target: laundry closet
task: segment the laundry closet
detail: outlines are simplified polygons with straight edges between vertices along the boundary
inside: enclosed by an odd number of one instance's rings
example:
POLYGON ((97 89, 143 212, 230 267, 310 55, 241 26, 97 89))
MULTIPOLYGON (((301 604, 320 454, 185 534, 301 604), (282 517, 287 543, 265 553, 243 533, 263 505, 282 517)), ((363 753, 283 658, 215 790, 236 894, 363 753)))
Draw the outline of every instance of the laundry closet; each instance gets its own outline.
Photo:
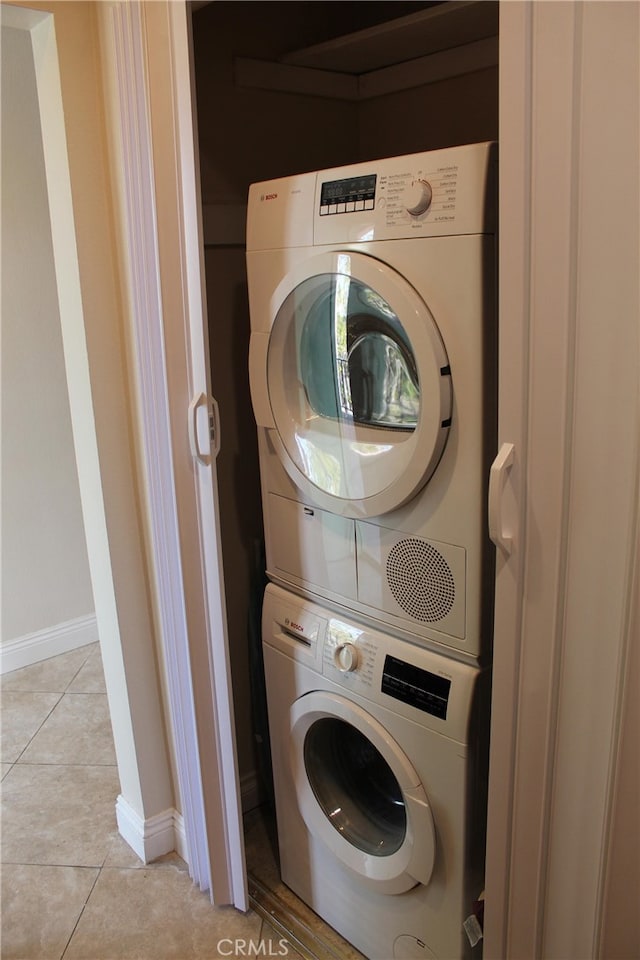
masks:
MULTIPOLYGON (((628 647, 635 642, 633 550, 637 521, 637 408, 628 400, 637 393, 637 174, 637 98, 638 16, 633 4, 502 4, 500 12, 500 457, 501 483, 493 483, 493 532, 498 543, 495 610, 493 722, 486 879, 490 897, 484 933, 492 955, 614 955, 599 946, 608 908, 611 930, 627 930, 616 918, 629 871, 606 862, 610 852, 627 854, 634 793, 619 791, 625 730, 634 729, 624 667, 628 647), (616 144, 616 175, 607 181, 607 203, 603 203, 602 172, 611 162, 611 145, 616 144)), ((132 30, 113 33, 125 61, 118 101, 134 137, 120 137, 129 180, 147 185, 149 162, 138 163, 138 131, 151 133, 158 214, 162 293, 169 307, 161 336, 174 363, 169 393, 176 471, 189 472, 183 508, 191 538, 184 556, 202 557, 204 578, 190 568, 186 579, 176 570, 171 582, 195 590, 187 624, 194 683, 183 715, 202 717, 202 797, 226 802, 232 831, 213 810, 209 851, 224 872, 220 852, 225 844, 236 862, 221 880, 221 898, 237 880, 232 902, 245 903, 238 825, 234 768, 219 777, 216 758, 236 767, 228 723, 226 622, 230 639, 241 777, 246 809, 257 800, 256 760, 251 732, 247 629, 251 570, 261 533, 259 484, 247 371, 249 320, 246 305, 244 222, 248 184, 261 179, 454 144, 496 139, 498 122, 497 9, 491 4, 452 3, 406 8, 396 4, 194 3, 193 7, 200 157, 214 393, 221 405, 222 452, 212 472, 204 440, 209 386, 199 309, 200 252, 195 224, 186 24, 182 5, 149 4, 142 20, 135 4, 116 7, 132 30), (417 14, 435 20, 440 13, 455 27, 433 45, 413 22, 406 48, 398 50, 390 26, 382 44, 383 60, 362 60, 370 31, 381 26, 358 18, 417 14), (223 709, 217 717, 207 669, 213 648, 223 709), (130 102, 150 107, 151 126, 126 112, 130 102), (228 609, 220 610, 219 546, 224 563, 228 609), (490 29, 477 30, 485 10, 496 18, 490 29), (191 458, 185 442, 185 410, 190 416, 191 458), (222 535, 210 505, 220 498, 222 535), (206 524, 195 528, 200 502, 207 508, 206 524), (347 50, 356 76, 336 55, 347 50), (212 631, 203 630, 203 614, 212 611, 212 631), (408 71, 416 81, 389 87, 408 71), (123 43, 132 35, 144 56, 123 43)), ((154 234, 130 244, 131 253, 154 245, 154 234)), ((130 223, 139 225, 138 206, 130 203, 130 223)), ((146 313, 135 320, 145 333, 150 320, 146 313)))
POLYGON ((335 166, 498 138, 498 4, 493 2, 394 3, 238 3, 221 1, 196 8, 192 19, 212 389, 219 404, 222 444, 217 463, 222 545, 240 780, 244 809, 250 808, 261 796, 252 726, 248 614, 260 585, 261 503, 255 423, 250 401, 247 363, 250 331, 244 240, 248 186, 253 182, 335 166))

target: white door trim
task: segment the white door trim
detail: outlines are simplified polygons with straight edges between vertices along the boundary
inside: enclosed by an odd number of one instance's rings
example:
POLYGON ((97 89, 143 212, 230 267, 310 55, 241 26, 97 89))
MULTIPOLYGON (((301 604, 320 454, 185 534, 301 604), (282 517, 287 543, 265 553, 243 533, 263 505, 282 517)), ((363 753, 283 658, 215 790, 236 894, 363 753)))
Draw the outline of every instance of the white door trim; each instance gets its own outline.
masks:
POLYGON ((502 524, 511 534, 511 549, 508 555, 497 549, 496 568, 491 746, 486 871, 487 894, 484 923, 484 954, 488 960, 503 960, 508 956, 506 943, 510 915, 512 835, 517 734, 517 719, 525 548, 525 480, 528 416, 529 288, 531 194, 530 143, 531 62, 530 41, 531 4, 511 3, 500 6, 500 122, 501 138, 499 146, 499 355, 512 360, 499 366, 499 423, 497 450, 504 443, 513 443, 514 455, 502 496, 502 524), (500 403, 508 396, 510 403, 500 403))
POLYGON ((110 1, 98 6, 105 55, 107 103, 110 107, 114 177, 120 212, 121 264, 128 289, 132 372, 141 443, 138 453, 145 482, 150 566, 167 687, 175 763, 192 876, 217 904, 232 903, 244 911, 248 906, 220 548, 214 456, 209 448, 207 404, 198 408, 201 457, 193 457, 188 445, 187 414, 192 396, 210 395, 208 353, 204 323, 200 215, 191 90, 189 22, 185 4, 158 0, 152 3, 110 1))
POLYGON ((514 442, 516 457, 505 488, 504 515, 514 534, 511 556, 498 555, 485 927, 485 957, 564 957, 570 960, 599 955, 622 702, 629 645, 638 519, 639 412, 638 287, 638 84, 628 80, 638 76, 638 7, 623 3, 503 3, 501 7, 500 442, 514 442), (609 162, 612 142, 616 144, 616 171, 604 197, 601 177, 609 162))
POLYGON ((118 181, 121 236, 127 239, 121 250, 121 265, 125 277, 133 340, 130 351, 142 427, 139 460, 145 483, 151 548, 156 579, 157 620, 166 668, 168 702, 175 749, 175 762, 191 877, 205 890, 211 885, 190 657, 172 451, 164 337, 164 321, 157 242, 157 226, 143 20, 139 3, 113 3, 99 5, 108 102, 111 108, 112 166, 118 181))

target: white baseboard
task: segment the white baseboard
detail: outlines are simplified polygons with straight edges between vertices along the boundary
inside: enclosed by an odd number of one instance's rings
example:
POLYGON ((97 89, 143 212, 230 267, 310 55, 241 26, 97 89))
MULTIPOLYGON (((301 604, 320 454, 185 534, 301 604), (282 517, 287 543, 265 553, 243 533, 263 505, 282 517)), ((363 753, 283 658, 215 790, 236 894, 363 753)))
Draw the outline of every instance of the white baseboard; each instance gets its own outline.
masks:
POLYGON ((97 624, 95 614, 74 619, 3 643, 0 649, 0 675, 36 663, 98 641, 97 624))
POLYGON ((183 817, 173 808, 144 820, 120 794, 116 803, 116 816, 119 833, 143 863, 149 863, 163 855, 175 851, 188 863, 188 854, 183 817))
MULTIPOLYGON (((162 856, 175 850, 185 862, 190 863, 183 816, 173 808, 145 820, 136 812, 120 794, 116 803, 116 816, 119 833, 143 863, 149 863, 162 856)), ((247 812, 260 804, 262 800, 261 792, 257 774, 253 771, 241 777, 241 800, 243 812, 247 812)))

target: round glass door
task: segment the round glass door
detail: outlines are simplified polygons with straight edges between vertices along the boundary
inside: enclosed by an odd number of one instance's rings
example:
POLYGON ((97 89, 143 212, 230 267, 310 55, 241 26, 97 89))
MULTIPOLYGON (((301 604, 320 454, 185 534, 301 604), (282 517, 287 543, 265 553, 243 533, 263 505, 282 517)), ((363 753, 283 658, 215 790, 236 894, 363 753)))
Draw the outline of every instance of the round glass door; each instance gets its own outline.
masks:
POLYGON ((290 296, 292 303, 283 305, 283 312, 291 311, 295 325, 300 331, 298 346, 299 382, 305 400, 316 414, 349 424, 377 427, 403 432, 397 439, 404 440, 417 426, 420 408, 420 390, 415 359, 408 337, 398 317, 382 297, 357 280, 325 274, 305 281, 290 296))
POLYGON ((419 776, 409 758, 377 719, 357 703, 330 692, 315 690, 303 695, 292 704, 290 712, 290 751, 291 771, 300 813, 310 833, 356 876, 384 893, 401 893, 420 883, 429 883, 435 860, 435 831, 428 799, 419 776))
POLYGON ((336 718, 323 718, 315 722, 307 732, 304 744, 304 763, 308 779, 316 799, 329 822, 347 841, 365 853, 382 857, 391 855, 400 849, 405 840, 407 820, 402 791, 392 770, 374 745, 357 729, 344 721, 336 718))
POLYGON ((405 501, 433 472, 444 447, 451 414, 450 372, 445 350, 436 325, 425 305, 408 283, 380 262, 355 253, 338 253, 318 258, 327 269, 315 272, 310 262, 308 275, 294 284, 277 309, 270 336, 267 363, 268 393, 284 464, 294 481, 334 511, 356 516, 381 514, 405 501))

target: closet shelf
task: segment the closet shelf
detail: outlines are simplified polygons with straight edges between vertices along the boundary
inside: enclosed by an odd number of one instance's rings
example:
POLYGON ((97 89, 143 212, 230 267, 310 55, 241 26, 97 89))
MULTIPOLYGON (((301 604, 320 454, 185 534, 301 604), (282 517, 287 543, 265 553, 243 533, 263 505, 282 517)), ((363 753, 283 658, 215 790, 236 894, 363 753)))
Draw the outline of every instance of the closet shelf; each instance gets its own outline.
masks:
POLYGON ((284 55, 280 62, 297 66, 329 70, 358 75, 498 35, 498 3, 491 0, 451 0, 422 11, 284 55))
POLYGON ((242 86, 353 101, 369 99, 496 65, 498 61, 498 0, 448 0, 423 11, 284 55, 276 62, 237 58, 234 63, 236 84, 242 86))

